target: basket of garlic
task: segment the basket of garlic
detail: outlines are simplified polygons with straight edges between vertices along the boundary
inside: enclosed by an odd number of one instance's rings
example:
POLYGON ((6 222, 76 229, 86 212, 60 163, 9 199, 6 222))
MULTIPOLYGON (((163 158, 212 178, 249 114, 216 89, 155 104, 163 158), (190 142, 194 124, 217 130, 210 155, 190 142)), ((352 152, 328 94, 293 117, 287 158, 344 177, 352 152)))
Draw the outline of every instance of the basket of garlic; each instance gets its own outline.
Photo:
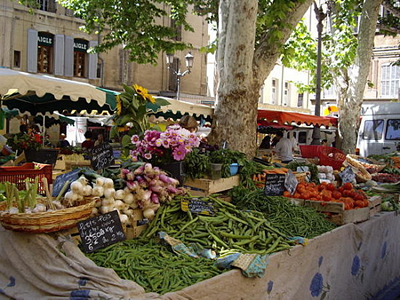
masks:
MULTIPOLYGON (((20 192, 14 183, 6 182, 3 183, 5 188, 6 200, 0 203, 0 223, 6 229, 23 232, 38 233, 47 233, 54 232, 71 228, 81 221, 90 217, 92 210, 99 198, 91 196, 86 197, 84 196, 77 201, 71 201, 67 199, 59 197, 55 199, 51 197, 46 183, 46 191, 47 197, 38 197, 37 193, 38 181, 38 176, 34 180, 26 178, 26 190, 20 192)), ((64 189, 68 186, 67 182, 64 189)))

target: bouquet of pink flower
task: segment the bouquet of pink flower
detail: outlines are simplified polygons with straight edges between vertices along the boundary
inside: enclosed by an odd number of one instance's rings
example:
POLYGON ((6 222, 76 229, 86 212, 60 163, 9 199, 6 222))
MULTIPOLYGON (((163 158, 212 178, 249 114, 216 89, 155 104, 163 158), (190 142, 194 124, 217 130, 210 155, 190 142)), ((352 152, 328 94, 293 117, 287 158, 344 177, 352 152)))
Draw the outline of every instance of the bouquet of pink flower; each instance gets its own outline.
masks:
POLYGON ((166 132, 162 132, 155 130, 146 130, 142 139, 137 135, 132 136, 131 140, 135 147, 135 149, 131 151, 132 160, 137 161, 141 159, 146 161, 150 161, 154 163, 167 163, 184 160, 187 153, 191 152, 193 148, 198 147, 200 143, 200 138, 193 133, 177 125, 167 127, 166 132))

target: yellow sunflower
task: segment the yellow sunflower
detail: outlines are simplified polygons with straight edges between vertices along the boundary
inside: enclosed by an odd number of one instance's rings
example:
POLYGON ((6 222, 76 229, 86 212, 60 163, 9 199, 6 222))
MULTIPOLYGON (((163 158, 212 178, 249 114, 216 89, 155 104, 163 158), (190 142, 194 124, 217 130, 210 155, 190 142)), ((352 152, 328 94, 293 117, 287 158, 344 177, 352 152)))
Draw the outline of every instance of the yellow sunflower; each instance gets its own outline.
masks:
POLYGON ((120 99, 120 97, 118 94, 116 97, 116 103, 117 115, 121 115, 122 111, 122 103, 120 99))
POLYGON ((133 86, 136 92, 144 98, 146 98, 147 93, 148 95, 148 90, 136 84, 133 85, 135 86, 133 86))
POLYGON ((145 97, 147 100, 148 101, 152 103, 155 103, 156 101, 154 97, 150 94, 146 94, 145 97))

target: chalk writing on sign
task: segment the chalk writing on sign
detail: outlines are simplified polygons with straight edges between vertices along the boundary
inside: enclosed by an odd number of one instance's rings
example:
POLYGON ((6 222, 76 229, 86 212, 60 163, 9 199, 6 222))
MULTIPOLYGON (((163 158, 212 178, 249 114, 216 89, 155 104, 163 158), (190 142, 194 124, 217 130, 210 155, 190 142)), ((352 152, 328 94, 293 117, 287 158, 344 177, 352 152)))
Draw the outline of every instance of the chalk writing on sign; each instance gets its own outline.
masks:
POLYGON ((190 199, 182 199, 181 202, 181 209, 186 212, 189 211, 192 213, 200 214, 204 215, 213 216, 215 213, 214 206, 213 208, 213 203, 209 201, 205 201, 200 199, 196 197, 194 197, 190 199))
POLYGON ((265 186, 264 190, 264 194, 268 196, 278 196, 282 195, 285 190, 285 185, 284 187, 285 181, 285 174, 266 174, 265 186))
POLYGON ((114 243, 125 240, 125 235, 123 231, 119 216, 117 211, 113 211, 93 218, 78 222, 77 226, 78 228, 84 250, 87 253, 92 252, 105 247, 114 243))
POLYGON ((107 143, 103 143, 98 146, 94 147, 91 152, 91 165, 94 170, 97 170, 105 168, 109 166, 114 163, 114 160, 113 149, 111 145, 107 143))

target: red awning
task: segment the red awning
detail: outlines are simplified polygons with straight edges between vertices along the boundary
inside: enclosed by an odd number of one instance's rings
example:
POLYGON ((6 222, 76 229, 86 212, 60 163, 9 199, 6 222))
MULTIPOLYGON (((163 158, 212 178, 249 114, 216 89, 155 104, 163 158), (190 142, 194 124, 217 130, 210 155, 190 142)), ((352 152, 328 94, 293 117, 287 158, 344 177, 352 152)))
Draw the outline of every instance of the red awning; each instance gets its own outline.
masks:
POLYGON ((276 129, 292 130, 294 127, 290 125, 287 125, 276 122, 271 122, 264 120, 258 120, 257 122, 258 126, 268 127, 276 129))
POLYGON ((277 111, 267 110, 258 110, 257 120, 265 119, 269 121, 277 121, 278 123, 285 124, 285 123, 290 124, 294 122, 299 125, 303 123, 307 125, 319 125, 319 126, 323 125, 327 127, 332 126, 337 126, 337 118, 333 117, 327 117, 310 115, 298 113, 290 112, 277 111))

